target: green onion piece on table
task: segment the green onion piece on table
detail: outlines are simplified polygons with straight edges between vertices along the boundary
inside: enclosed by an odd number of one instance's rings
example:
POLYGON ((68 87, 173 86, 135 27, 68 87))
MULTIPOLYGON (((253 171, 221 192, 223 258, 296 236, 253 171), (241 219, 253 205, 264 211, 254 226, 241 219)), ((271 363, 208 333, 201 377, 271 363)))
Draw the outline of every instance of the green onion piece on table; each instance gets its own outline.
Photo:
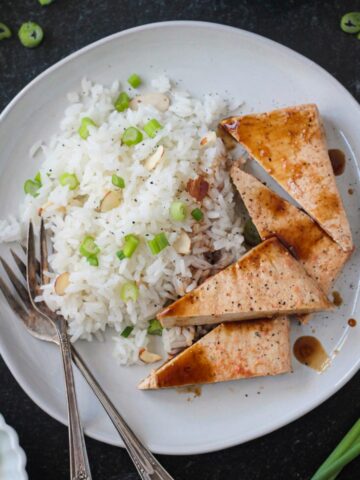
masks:
POLYGON ((130 98, 126 92, 121 92, 117 98, 114 105, 116 110, 119 112, 122 112, 129 108, 130 100, 130 98))
POLYGON ((124 132, 121 139, 123 144, 128 145, 126 146, 131 146, 135 145, 139 143, 143 140, 143 135, 140 130, 134 127, 128 127, 124 132))
POLYGON ((360 12, 350 12, 346 14, 341 18, 340 26, 342 30, 346 33, 353 34, 360 32, 360 12))
POLYGON ((18 32, 18 36, 22 45, 28 48, 33 48, 38 46, 42 42, 44 34, 42 29, 39 25, 34 22, 27 22, 22 24, 18 32))
POLYGON ((130 235, 125 236, 125 240, 122 252, 126 258, 131 258, 131 257, 135 251, 139 244, 139 238, 132 234, 128 234, 130 235))
POLYGON ((45 6, 50 4, 53 3, 54 0, 38 0, 40 4, 40 5, 45 6))
POLYGON ((28 179, 24 184, 24 189, 25 193, 30 195, 34 197, 34 198, 38 196, 38 191, 41 187, 42 186, 40 182, 34 180, 28 179))
POLYGON ((201 221, 203 218, 203 213, 199 208, 195 208, 191 213, 192 217, 197 221, 201 221))
POLYGON ((112 176, 112 184, 117 187, 122 189, 125 188, 125 182, 123 178, 114 174, 112 176))
POLYGON ((175 201, 171 204, 170 209, 170 217, 175 221, 182 221, 186 219, 187 214, 187 210, 186 206, 183 202, 179 201, 175 201))
POLYGON ((259 234, 254 224, 250 218, 245 222, 244 229, 244 238, 247 244, 251 246, 255 246, 262 242, 259 234))
POLYGON ((143 129, 150 138, 154 138, 158 132, 158 131, 162 129, 164 127, 154 118, 145 124, 145 125, 143 129))
POLYGON ((337 446, 330 455, 315 473, 311 480, 333 480, 341 472, 342 468, 360 453, 360 418, 354 425, 337 446))
POLYGON ((87 139, 89 135, 89 131, 87 127, 92 126, 96 127, 97 126, 95 122, 89 117, 83 117, 81 120, 81 122, 78 132, 81 138, 85 140, 87 139))
POLYGON ((128 78, 128 82, 134 89, 139 87, 141 85, 142 81, 139 75, 135 74, 133 74, 128 78))
POLYGON ((0 40, 6 39, 11 37, 12 35, 12 33, 9 27, 5 24, 1 22, 0 23, 0 40))
POLYGON ((95 255, 91 255, 87 257, 87 259, 88 263, 92 266, 96 266, 95 267, 99 266, 99 264, 98 257, 95 255))
POLYGON ((161 336, 162 334, 163 328, 160 322, 156 319, 153 319, 149 321, 149 325, 147 330, 148 334, 152 335, 156 335, 161 336))
POLYGON ((82 256, 87 258, 91 257, 95 257, 100 253, 100 249, 97 245, 93 236, 86 236, 83 240, 81 244, 79 249, 80 253, 82 256))
POLYGON ((130 326, 128 326, 121 332, 121 336, 125 338, 128 338, 132 331, 133 331, 134 327, 130 326))
POLYGON ((67 173, 63 173, 59 178, 60 185, 64 186, 68 186, 71 191, 75 190, 79 185, 79 182, 77 176, 74 174, 67 173))
POLYGON ((132 301, 136 301, 138 298, 139 294, 139 290, 135 282, 130 281, 125 283, 121 286, 120 292, 120 296, 121 300, 125 302, 132 301))

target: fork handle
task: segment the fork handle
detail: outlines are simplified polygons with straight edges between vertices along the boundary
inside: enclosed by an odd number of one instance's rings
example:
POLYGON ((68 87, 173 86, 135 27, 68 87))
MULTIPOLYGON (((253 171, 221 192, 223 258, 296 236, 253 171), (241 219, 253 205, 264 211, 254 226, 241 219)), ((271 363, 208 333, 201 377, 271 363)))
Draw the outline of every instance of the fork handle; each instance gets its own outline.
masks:
POLYGON ((76 350, 72 344, 72 353, 74 362, 100 402, 104 408, 124 443, 128 453, 136 468, 142 480, 148 480, 174 480, 161 465, 148 449, 140 441, 117 410, 98 382, 94 377, 87 366, 84 361, 76 350))
POLYGON ((72 364, 72 356, 71 345, 68 337, 65 320, 62 319, 56 323, 59 339, 64 369, 66 389, 68 404, 69 432, 70 468, 71 480, 92 480, 91 473, 86 448, 84 436, 80 420, 76 395, 74 378, 72 364))

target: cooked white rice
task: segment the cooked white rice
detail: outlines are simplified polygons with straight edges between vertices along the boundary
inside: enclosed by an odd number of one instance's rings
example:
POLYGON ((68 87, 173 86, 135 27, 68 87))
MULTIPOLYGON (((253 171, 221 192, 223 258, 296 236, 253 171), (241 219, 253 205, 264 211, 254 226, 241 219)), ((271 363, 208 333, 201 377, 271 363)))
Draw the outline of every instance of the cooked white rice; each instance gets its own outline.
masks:
MULTIPOLYGON (((66 110, 58 132, 47 143, 37 142, 31 150, 31 155, 40 159, 42 186, 36 199, 28 194, 20 210, 20 224, 12 217, 0 223, 0 242, 19 240, 29 220, 39 223, 39 208, 52 235, 54 253, 50 256, 51 282, 43 289, 43 298, 52 309, 58 311, 67 319, 72 340, 99 338, 106 327, 113 328, 115 345, 114 354, 120 364, 137 363, 140 349, 146 347, 148 340, 147 329, 148 323, 166 302, 189 291, 210 274, 234 261, 244 251, 241 218, 236 214, 232 187, 226 167, 226 153, 221 139, 204 148, 200 146, 200 141, 229 110, 226 101, 217 95, 205 95, 202 100, 193 98, 187 93, 171 87, 169 79, 163 76, 152 81, 149 88, 143 87, 142 91, 159 91, 170 97, 170 108, 164 113, 151 106, 143 104, 136 111, 129 109, 121 113, 114 109, 114 102, 121 90, 119 83, 115 82, 110 88, 83 79, 80 91, 68 94, 70 104, 66 110), (189 178, 196 178, 199 173, 206 175, 211 186, 208 195, 202 202, 204 221, 197 224, 190 216, 183 222, 174 222, 169 217, 169 207, 174 200, 181 200, 187 204, 189 212, 199 204, 185 191, 189 178), (156 118, 164 127, 153 139, 144 135, 144 141, 133 147, 122 146, 119 139, 126 127, 135 126, 141 129, 152 118, 156 118), (111 179, 113 172, 124 178, 123 201, 119 207, 105 213, 99 213, 98 207, 105 194, 114 188, 111 179), (79 252, 79 246, 86 235, 92 235, 101 250, 98 267, 91 266, 79 252), (136 234, 142 241, 132 258, 119 261, 115 253, 121 249, 124 236, 131 233, 136 234), (163 231, 169 240, 170 246, 154 257, 150 252, 145 240, 163 231), (138 301, 124 303, 119 296, 120 285, 133 280, 139 287, 138 301), (180 255, 172 246, 183 229, 192 239, 192 252, 188 255, 180 255), (159 144, 164 145, 165 153, 160 163, 150 173, 143 164, 159 144), (55 295, 54 280, 63 272, 70 272, 70 284, 64 296, 55 295), (59 177, 63 172, 75 173, 81 185, 74 192, 59 184, 59 177), (99 127, 89 127, 90 136, 84 141, 77 133, 82 117, 91 117, 99 127), (222 250, 214 265, 206 259, 204 253, 222 250), (124 339, 120 334, 127 325, 135 327, 129 337, 124 339)), ((172 352, 191 344, 197 332, 191 327, 187 329, 176 328, 162 333, 166 351, 172 352)))

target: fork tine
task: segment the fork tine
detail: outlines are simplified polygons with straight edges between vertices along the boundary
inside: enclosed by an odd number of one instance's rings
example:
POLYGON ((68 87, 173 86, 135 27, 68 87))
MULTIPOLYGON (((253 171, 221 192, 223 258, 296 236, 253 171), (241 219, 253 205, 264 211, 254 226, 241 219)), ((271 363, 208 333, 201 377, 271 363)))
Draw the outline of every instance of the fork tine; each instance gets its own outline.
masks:
MULTIPOLYGON (((37 273, 40 277, 40 262, 37 260, 36 261, 37 273)), ((27 256, 27 247, 21 244, 20 245, 21 249, 22 249, 26 256, 27 256)), ((25 273, 26 271, 26 265, 24 264, 25 266, 25 273)), ((23 263, 25 262, 21 262, 23 263)))
POLYGON ((10 250, 11 254, 21 274, 25 281, 26 281, 26 266, 25 264, 16 253, 16 252, 11 249, 10 250))
POLYGON ((43 218, 41 219, 40 236, 40 275, 41 281, 43 285, 47 284, 50 280, 49 277, 44 273, 49 271, 48 260, 48 251, 47 244, 45 227, 43 218))
POLYGON ((4 268, 12 284, 27 308, 32 309, 32 305, 30 301, 29 295, 27 290, 22 283, 17 277, 12 270, 5 260, 0 256, 0 261, 4 268))
POLYGON ((28 314, 22 305, 15 298, 12 294, 7 286, 0 276, 0 289, 2 292, 9 305, 16 315, 18 315, 25 324, 25 326, 27 326, 28 320, 28 314))
POLYGON ((32 221, 29 224, 28 234, 27 255, 27 280, 28 288, 32 303, 39 292, 36 279, 36 257, 35 250, 34 231, 32 221))

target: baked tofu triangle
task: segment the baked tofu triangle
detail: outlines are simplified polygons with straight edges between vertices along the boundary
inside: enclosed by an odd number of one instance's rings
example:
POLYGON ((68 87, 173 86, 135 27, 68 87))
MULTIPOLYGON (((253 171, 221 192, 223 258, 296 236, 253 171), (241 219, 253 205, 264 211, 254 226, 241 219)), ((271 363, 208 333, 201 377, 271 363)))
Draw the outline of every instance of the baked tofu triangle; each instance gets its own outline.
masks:
POLYGON ((309 313, 328 309, 332 306, 323 292, 312 278, 306 272, 303 267, 276 238, 270 238, 248 252, 235 263, 211 277, 198 287, 170 305, 157 315, 163 326, 167 327, 191 325, 212 324, 227 321, 271 317, 276 315, 297 314, 309 313))
POLYGON ((289 372, 291 368, 291 358, 289 332, 289 320, 285 317, 277 317, 276 319, 245 322, 232 322, 220 324, 194 344, 154 371, 144 380, 139 384, 138 389, 154 389, 174 387, 197 384, 212 383, 260 376, 275 375, 289 372))
POLYGON ((309 104, 280 109, 260 114, 252 114, 224 119, 221 123, 222 127, 234 137, 248 152, 300 205, 340 246, 343 250, 348 251, 352 250, 353 246, 350 228, 340 195, 337 188, 328 152, 325 135, 322 127, 319 113, 315 104, 309 104))
POLYGON ((251 175, 241 170, 236 164, 231 167, 231 177, 260 236, 263 240, 276 235, 284 244, 288 246, 293 254, 302 264, 309 275, 316 280, 324 292, 328 293, 332 284, 337 277, 351 252, 346 252, 335 242, 305 213, 279 196, 251 175))

